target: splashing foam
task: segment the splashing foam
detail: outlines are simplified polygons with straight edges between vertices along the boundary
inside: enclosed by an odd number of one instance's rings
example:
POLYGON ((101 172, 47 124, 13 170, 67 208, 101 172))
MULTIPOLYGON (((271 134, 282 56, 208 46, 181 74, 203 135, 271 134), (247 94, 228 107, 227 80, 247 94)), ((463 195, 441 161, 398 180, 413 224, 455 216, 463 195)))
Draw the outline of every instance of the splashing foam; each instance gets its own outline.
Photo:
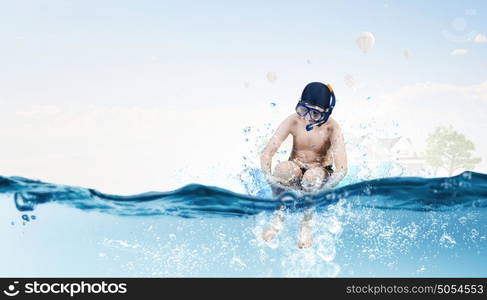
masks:
MULTIPOLYGON (((297 236, 299 225, 302 219, 302 215, 285 213, 285 219, 283 228, 275 238, 269 242, 265 242, 262 238, 262 233, 268 226, 270 219, 268 214, 261 214, 257 216, 255 227, 251 230, 255 238, 250 241, 251 245, 257 248, 261 262, 264 262, 272 256, 273 252, 278 252, 278 257, 282 270, 282 274, 287 277, 335 277, 339 275, 341 270, 341 266, 334 261, 337 253, 337 248, 343 228, 343 220, 340 219, 345 216, 345 201, 340 201, 329 207, 326 213, 319 214, 315 214, 313 218, 313 246, 307 249, 299 249, 297 245, 297 236)), ((272 274, 272 269, 267 271, 272 274)))

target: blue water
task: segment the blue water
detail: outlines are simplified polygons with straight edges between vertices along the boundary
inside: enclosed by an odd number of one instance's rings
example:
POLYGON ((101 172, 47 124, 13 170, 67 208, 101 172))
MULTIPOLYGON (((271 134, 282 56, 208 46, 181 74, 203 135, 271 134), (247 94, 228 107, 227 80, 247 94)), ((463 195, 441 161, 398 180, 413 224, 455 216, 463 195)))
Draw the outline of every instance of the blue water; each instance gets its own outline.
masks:
POLYGON ((258 169, 247 170, 251 179, 243 182, 248 195, 235 193, 222 188, 197 184, 190 184, 174 191, 145 193, 131 196, 109 195, 93 189, 55 184, 19 177, 0 177, 0 233, 3 238, 0 254, 0 276, 321 276, 487 276, 487 174, 465 172, 457 176, 441 178, 391 177, 345 184, 335 189, 312 195, 300 195, 289 191, 274 199, 270 198, 270 191, 258 169), (297 233, 303 210, 315 207, 313 248, 303 250, 297 248, 297 233), (260 236, 275 209, 282 205, 287 206, 285 226, 278 238, 269 243, 263 242, 260 236))

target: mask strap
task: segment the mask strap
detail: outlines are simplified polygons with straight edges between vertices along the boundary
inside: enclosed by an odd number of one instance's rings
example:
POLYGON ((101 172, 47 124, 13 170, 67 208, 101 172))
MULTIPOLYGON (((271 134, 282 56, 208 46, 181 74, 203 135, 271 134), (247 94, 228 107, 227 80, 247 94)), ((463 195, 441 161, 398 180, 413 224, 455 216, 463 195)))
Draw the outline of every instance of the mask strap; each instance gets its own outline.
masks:
POLYGON ((331 101, 330 105, 327 109, 327 111, 323 120, 318 123, 317 126, 320 126, 327 122, 334 108, 336 101, 335 95, 333 89, 330 84, 326 84, 331 94, 331 101))

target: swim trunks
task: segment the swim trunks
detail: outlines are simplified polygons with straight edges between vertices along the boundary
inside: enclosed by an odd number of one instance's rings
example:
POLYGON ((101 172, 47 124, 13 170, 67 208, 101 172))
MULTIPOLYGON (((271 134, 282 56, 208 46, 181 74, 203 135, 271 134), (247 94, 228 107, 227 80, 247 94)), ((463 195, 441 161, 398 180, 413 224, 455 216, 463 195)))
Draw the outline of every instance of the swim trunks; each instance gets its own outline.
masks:
MULTIPOLYGON (((332 165, 328 165, 323 167, 329 174, 330 175, 334 172, 333 167, 332 165)), ((301 170, 303 174, 307 171, 308 168, 300 167, 301 170)))
MULTIPOLYGON (((303 175, 309 168, 305 166, 306 165, 296 159, 292 159, 291 161, 295 162, 301 170, 302 172, 303 175)), ((327 165, 323 167, 328 173, 328 175, 330 175, 334 172, 333 167, 333 165, 327 165)))

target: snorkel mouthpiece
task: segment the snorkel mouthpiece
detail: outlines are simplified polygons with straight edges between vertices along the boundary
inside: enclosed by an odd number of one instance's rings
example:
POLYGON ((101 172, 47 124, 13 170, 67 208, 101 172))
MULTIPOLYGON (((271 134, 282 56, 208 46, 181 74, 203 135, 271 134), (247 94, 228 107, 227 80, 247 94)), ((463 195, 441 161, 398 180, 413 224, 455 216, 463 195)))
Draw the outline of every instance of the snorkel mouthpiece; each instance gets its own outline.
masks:
POLYGON ((314 124, 310 124, 306 125, 306 130, 309 131, 313 130, 314 128, 314 126, 320 126, 326 122, 327 118, 324 120, 314 124))

